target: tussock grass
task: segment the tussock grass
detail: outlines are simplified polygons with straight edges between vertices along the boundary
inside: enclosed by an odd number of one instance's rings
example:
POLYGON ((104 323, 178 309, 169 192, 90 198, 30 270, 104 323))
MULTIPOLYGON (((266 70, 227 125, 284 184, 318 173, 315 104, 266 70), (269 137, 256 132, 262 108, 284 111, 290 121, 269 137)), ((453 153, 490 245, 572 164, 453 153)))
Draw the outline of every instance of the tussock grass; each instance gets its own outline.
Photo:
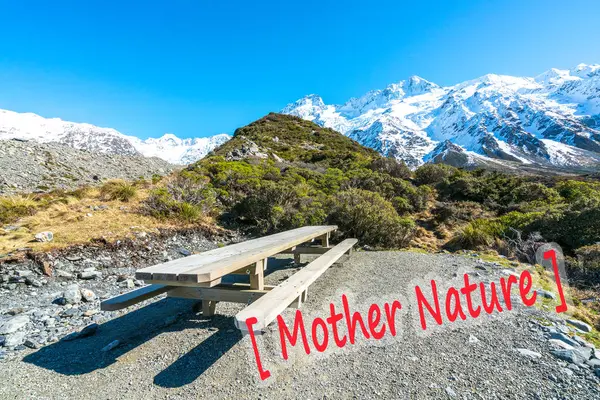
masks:
POLYGON ((14 222, 22 217, 35 214, 38 204, 34 199, 33 196, 10 196, 8 197, 0 198, 0 223, 5 224, 14 222))
POLYGON ((101 187, 100 191, 100 195, 102 199, 110 201, 117 200, 124 202, 128 202, 137 196, 138 191, 137 187, 133 184, 122 180, 111 180, 106 183, 101 187))

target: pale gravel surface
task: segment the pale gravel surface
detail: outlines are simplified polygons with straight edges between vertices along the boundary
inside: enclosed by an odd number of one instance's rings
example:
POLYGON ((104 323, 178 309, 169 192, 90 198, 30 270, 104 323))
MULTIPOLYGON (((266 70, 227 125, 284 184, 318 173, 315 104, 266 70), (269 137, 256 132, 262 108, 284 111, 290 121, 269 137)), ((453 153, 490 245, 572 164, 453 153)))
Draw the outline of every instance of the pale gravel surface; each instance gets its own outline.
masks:
MULTIPOLYGON (((279 355, 279 338, 276 329, 270 329, 263 337, 263 360, 274 376, 264 383, 259 382, 248 339, 241 339, 231 317, 244 306, 224 303, 217 305, 218 314, 211 321, 191 312, 189 302, 169 299, 160 301, 103 324, 94 337, 68 342, 58 342, 40 349, 21 352, 23 358, 0 363, 0 398, 79 398, 131 398, 135 399, 172 398, 240 399, 253 398, 279 399, 284 398, 450 398, 552 398, 589 399, 600 398, 597 379, 588 371, 577 371, 570 377, 560 369, 564 366, 549 353, 549 346, 532 314, 541 314, 531 309, 506 313, 504 318, 436 333, 424 337, 416 335, 411 314, 407 313, 402 319, 403 336, 379 345, 358 344, 324 355, 296 353, 286 362, 279 355), (535 360, 519 355, 514 348, 525 348, 541 353, 542 358, 535 360), (107 354, 99 350, 114 339, 120 339, 124 344, 107 354), (161 328, 167 318, 178 312, 184 312, 175 324, 161 328), (479 339, 478 343, 468 344, 470 334, 479 339)), ((366 303, 391 301, 396 297, 411 299, 414 279, 434 273, 440 283, 460 268, 475 272, 475 259, 449 255, 432 255, 404 252, 358 252, 343 264, 336 264, 311 286, 308 301, 302 309, 308 322, 316 315, 325 316, 329 302, 338 302, 341 292, 349 295, 351 304, 357 304, 360 310, 366 303)), ((294 272, 285 259, 270 263, 281 268, 268 277, 267 283, 275 283, 294 272)), ((289 323, 292 310, 283 314, 289 323)))

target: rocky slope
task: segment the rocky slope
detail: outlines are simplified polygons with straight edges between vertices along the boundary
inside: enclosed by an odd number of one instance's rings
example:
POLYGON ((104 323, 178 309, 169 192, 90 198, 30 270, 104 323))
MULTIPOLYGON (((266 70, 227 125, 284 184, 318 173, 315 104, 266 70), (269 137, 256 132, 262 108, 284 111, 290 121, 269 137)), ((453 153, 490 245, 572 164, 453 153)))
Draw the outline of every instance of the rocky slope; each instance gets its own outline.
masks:
POLYGON ((25 142, 17 140, 0 140, 0 194, 8 194, 26 192, 46 191, 57 188, 73 189, 83 185, 98 183, 104 180, 117 178, 131 180, 137 179, 141 177, 150 178, 155 174, 164 175, 170 172, 176 167, 161 159, 154 157, 150 158, 139 155, 113 155, 74 149, 65 145, 53 143, 47 143, 25 142))
POLYGON ((188 164, 202 158, 214 148, 228 140, 231 136, 224 134, 219 134, 214 136, 201 138, 181 139, 172 134, 166 134, 159 138, 151 138, 144 140, 135 137, 122 134, 114 129, 98 127, 90 124, 69 122, 56 118, 45 118, 32 113, 18 113, 6 110, 0 110, 0 140, 17 138, 44 143, 54 142, 67 145, 74 148, 100 153, 122 155, 142 155, 148 157, 159 157, 173 164, 188 164))
POLYGON ((322 126, 330 127, 385 155, 393 156, 414 167, 426 162, 443 160, 450 153, 455 161, 459 159, 464 166, 478 164, 485 159, 505 160, 523 164, 596 168, 600 162, 600 65, 580 65, 570 70, 553 69, 534 78, 495 75, 491 74, 449 87, 442 87, 416 76, 390 85, 384 89, 371 91, 359 98, 353 98, 340 105, 326 105, 318 95, 309 95, 285 107, 282 112, 310 120, 322 126))

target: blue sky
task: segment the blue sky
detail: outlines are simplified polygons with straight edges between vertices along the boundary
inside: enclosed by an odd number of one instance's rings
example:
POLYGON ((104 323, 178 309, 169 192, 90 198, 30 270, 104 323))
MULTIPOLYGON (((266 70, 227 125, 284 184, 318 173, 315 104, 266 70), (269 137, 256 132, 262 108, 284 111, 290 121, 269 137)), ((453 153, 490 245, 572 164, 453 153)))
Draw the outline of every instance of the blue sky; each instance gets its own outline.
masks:
POLYGON ((579 63, 600 63, 600 1, 507 0, 499 1, 309 1, 150 1, 0 1, 0 108, 110 127, 144 138, 170 132, 182 137, 205 136, 234 130, 309 93, 319 93, 327 103, 337 103, 415 74, 444 86, 489 73, 535 75, 552 67, 569 68, 579 63))

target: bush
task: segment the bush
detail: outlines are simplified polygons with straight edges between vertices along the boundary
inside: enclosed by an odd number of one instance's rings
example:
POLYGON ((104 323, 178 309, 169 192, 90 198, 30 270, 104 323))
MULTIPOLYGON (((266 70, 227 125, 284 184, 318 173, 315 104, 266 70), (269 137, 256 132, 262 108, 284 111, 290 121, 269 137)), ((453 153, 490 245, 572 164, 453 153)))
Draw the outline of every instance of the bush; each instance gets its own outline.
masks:
POLYGON ((474 220, 482 217, 485 213, 485 211, 481 204, 469 201, 460 201, 458 202, 444 203, 442 202, 438 203, 432 211, 436 222, 439 224, 443 223, 450 224, 463 221, 465 222, 474 220))
POLYGON ((456 247, 464 249, 475 249, 481 246, 491 246, 501 234, 503 230, 501 224, 496 221, 485 219, 476 219, 458 231, 449 244, 452 247, 456 247))
POLYGON ((137 188, 132 184, 122 180, 111 180, 106 183, 101 187, 100 192, 101 199, 110 201, 119 200, 123 202, 127 202, 134 198, 137 194, 137 188))
POLYGON ((183 175, 179 175, 171 180, 165 186, 153 190, 144 202, 143 208, 146 213, 159 218, 170 218, 179 220, 190 223, 199 221, 206 216, 215 216, 217 209, 216 193, 208 184, 207 179, 195 179, 189 176, 183 175))
POLYGON ((406 179, 410 179, 412 175, 411 170, 407 167, 405 163, 392 158, 378 158, 371 162, 370 169, 377 172, 381 172, 389 175, 396 178, 406 179))
POLYGON ((37 204, 32 196, 12 196, 0 198, 0 223, 6 224, 14 222, 23 217, 33 215, 36 213, 37 204))
POLYGON ((331 223, 336 224, 346 237, 353 237, 359 239, 361 243, 379 247, 388 247, 393 248, 407 245, 414 231, 415 225, 411 219, 400 217, 390 202, 386 200, 379 194, 360 189, 351 189, 338 193, 333 200, 333 206, 328 219, 331 223))
POLYGON ((415 171, 415 180, 418 185, 435 185, 441 183, 455 174, 458 170, 451 166, 443 164, 433 164, 429 163, 421 166, 415 171))
POLYGON ((593 244, 595 245, 585 246, 578 249, 575 252, 579 260, 581 266, 586 269, 592 269, 600 272, 600 244, 593 244))

